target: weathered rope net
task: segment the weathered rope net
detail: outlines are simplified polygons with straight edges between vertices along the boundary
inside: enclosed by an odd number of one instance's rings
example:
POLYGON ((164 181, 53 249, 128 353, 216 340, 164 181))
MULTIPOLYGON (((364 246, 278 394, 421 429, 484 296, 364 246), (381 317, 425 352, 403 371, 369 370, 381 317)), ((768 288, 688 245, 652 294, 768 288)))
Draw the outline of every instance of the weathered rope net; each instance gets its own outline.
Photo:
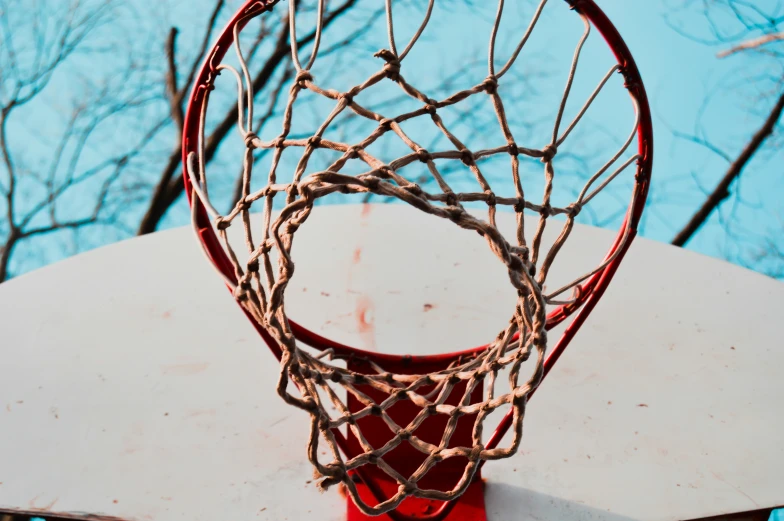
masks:
POLYGON ((580 56, 591 27, 584 15, 585 29, 576 48, 549 141, 542 148, 526 147, 515 140, 502 96, 505 75, 511 69, 536 26, 547 0, 541 1, 511 56, 499 67, 495 49, 505 1, 500 0, 489 43, 488 75, 473 86, 442 99, 432 99, 405 76, 404 60, 430 23, 435 1, 430 0, 419 28, 401 50, 395 39, 392 0, 386 0, 388 47, 374 54, 383 65, 365 81, 343 92, 320 86, 310 71, 318 57, 326 0, 318 2, 318 24, 310 56, 304 61, 297 47, 296 16, 289 16, 292 61, 297 72, 291 84, 279 134, 267 140, 253 133, 254 91, 239 36, 241 22, 234 27, 234 47, 240 68, 216 64, 215 71, 227 71, 237 79, 239 115, 238 128, 245 144, 241 199, 227 215, 220 214, 209 200, 204 145, 206 101, 201 112, 198 152, 187 155, 187 172, 197 196, 212 219, 232 264, 238 282, 226 279, 243 308, 277 340, 282 352, 277 392, 286 402, 310 413, 311 425, 307 454, 324 489, 341 482, 362 511, 373 516, 395 509, 407 496, 452 501, 465 491, 483 461, 509 457, 519 449, 527 399, 541 382, 547 345, 546 322, 547 304, 565 304, 579 295, 579 285, 614 259, 610 256, 594 270, 551 292, 542 291, 550 268, 572 230, 577 214, 600 192, 641 157, 635 155, 621 159, 633 140, 639 122, 635 119, 628 137, 601 168, 589 177, 575 200, 563 208, 551 205, 556 155, 603 87, 620 66, 612 66, 568 126, 562 121, 580 56), (308 219, 318 199, 334 193, 369 193, 396 198, 423 212, 452 221, 461 228, 478 232, 504 266, 518 297, 510 322, 484 352, 431 374, 395 374, 370 361, 368 373, 349 370, 329 351, 316 354, 300 346, 291 330, 285 307, 285 291, 294 273, 292 243, 297 229, 308 219), (489 96, 504 140, 492 148, 474 150, 452 133, 438 113, 441 109, 459 104, 472 96, 489 96), (334 101, 334 109, 311 137, 290 137, 297 98, 305 90, 334 101), (406 95, 422 104, 417 110, 395 115, 373 111, 357 102, 358 95, 382 82, 394 82, 406 95), (367 465, 377 467, 398 484, 397 493, 377 504, 368 504, 359 495, 349 472, 367 465), (328 127, 346 110, 377 124, 373 132, 352 144, 325 138, 328 127), (483 440, 484 421, 497 410, 513 409, 513 436, 506 447, 488 448, 483 440), (498 197, 481 169, 482 161, 493 156, 507 156, 515 197, 498 197), (446 459, 465 458, 464 471, 451 490, 428 489, 419 485, 428 472, 446 459), (401 123, 416 119, 430 121, 452 144, 448 150, 426 150, 403 130, 401 123), (543 162, 544 196, 538 203, 526 197, 520 173, 521 154, 543 162), (439 169, 440 161, 460 161, 469 169, 482 191, 455 192, 439 169), (411 475, 402 475, 384 457, 401 444, 409 444, 425 456, 420 466, 411 475), (397 137, 411 151, 394 160, 385 163, 367 151, 370 146, 388 133, 397 137), (372 446, 357 422, 372 415, 383 420, 389 430, 389 441, 382 446, 372 446), (251 191, 256 149, 268 149, 273 153, 265 187, 251 191), (497 206, 509 206, 517 216, 516 236, 510 243, 496 227, 497 206), (446 417, 446 426, 438 444, 418 438, 419 427, 431 416, 446 417), (278 182, 282 152, 295 147, 303 150, 289 183, 278 182), (401 400, 414 403, 420 412, 407 424, 397 424, 388 411, 401 400), (460 418, 473 417, 472 444, 456 446, 450 443, 460 418), (335 435, 340 428, 349 428, 362 450, 352 457, 342 454, 335 435), (324 170, 310 171, 309 162, 314 152, 324 147, 342 155, 324 170), (549 217, 563 215, 561 233, 545 253, 541 242, 549 217), (227 227, 241 226, 249 255, 243 261, 229 242, 227 227), (439 190, 431 192, 411 181, 406 171, 425 168, 439 190), (486 221, 468 213, 463 204, 481 202, 487 205, 486 221), (533 237, 525 237, 524 220, 533 216, 538 220, 533 237), (347 163, 364 163, 364 172, 355 175, 344 172, 347 163), (273 204, 278 196, 285 199, 283 210, 273 219, 273 204), (363 405, 353 412, 347 404, 348 395, 363 405), (508 390, 498 391, 499 378, 508 380, 508 390), (528 359, 533 366, 524 377, 522 369, 528 359), (251 210, 261 205, 262 215, 252 217, 251 210), (484 389, 480 402, 472 398, 478 389, 484 389), (322 443, 329 451, 322 462, 322 443), (251 224, 262 221, 260 232, 251 224))

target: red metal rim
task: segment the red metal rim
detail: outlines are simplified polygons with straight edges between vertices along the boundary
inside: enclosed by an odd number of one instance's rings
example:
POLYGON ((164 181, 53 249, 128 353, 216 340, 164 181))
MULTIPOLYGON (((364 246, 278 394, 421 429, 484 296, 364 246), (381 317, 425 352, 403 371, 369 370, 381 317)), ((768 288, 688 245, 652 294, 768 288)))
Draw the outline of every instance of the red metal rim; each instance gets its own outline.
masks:
MULTIPOLYGON (((593 0, 566 0, 572 8, 584 14, 601 34, 616 57, 630 94, 639 104, 638 151, 641 157, 638 162, 632 201, 629 206, 625 221, 605 258, 617 254, 612 262, 581 285, 581 293, 577 301, 571 304, 557 307, 548 314, 547 328, 551 329, 578 311, 580 312, 565 334, 569 341, 606 289, 635 236, 647 195, 652 168, 653 150, 653 134, 650 108, 639 71, 626 44, 614 26, 593 0), (621 239, 628 230, 629 236, 625 242, 621 239)), ((248 14, 260 14, 271 9, 279 0, 249 0, 232 18, 222 32, 200 70, 188 102, 183 134, 182 148, 184 165, 189 153, 196 152, 200 112, 205 100, 204 96, 216 74, 215 68, 233 43, 233 28, 248 21, 248 14)), ((380 361, 410 359, 411 363, 453 360, 461 356, 469 356, 485 350, 487 345, 439 355, 393 355, 366 351, 342 344, 321 336, 291 320, 292 330, 299 341, 318 349, 334 349, 337 354, 361 356, 380 361)), ((196 197, 184 166, 183 179, 189 203, 196 206, 196 217, 199 235, 213 264, 230 280, 236 280, 231 264, 215 233, 205 210, 196 197)), ((281 356, 278 346, 259 324, 252 320, 276 356, 281 356)), ((550 367, 560 355, 558 346, 554 346, 548 359, 550 367)))
MULTIPOLYGON (((639 108, 639 122, 637 131, 638 153, 642 159, 638 160, 632 200, 628 208, 626 218, 605 258, 615 257, 610 263, 580 286, 580 294, 576 302, 556 308, 548 314, 547 328, 551 329, 573 315, 573 319, 557 342, 551 349, 544 363, 546 377, 606 290, 636 234, 647 196, 653 163, 653 134, 651 114, 645 89, 639 71, 629 50, 616 28, 593 0, 565 0, 573 9, 585 15, 604 38, 616 58, 630 95, 637 101, 639 108), (627 233, 627 241, 622 240, 627 233)), ((197 151, 200 113, 205 100, 204 94, 209 90, 216 73, 215 69, 233 43, 233 29, 238 24, 245 24, 250 14, 260 14, 271 9, 279 0, 249 0, 232 18, 222 32, 200 70, 187 105, 187 112, 184 125, 182 149, 184 165, 189 154, 197 151)), ((418 355, 397 355, 369 352, 332 341, 313 332, 290 320, 292 331, 298 340, 317 349, 333 349, 337 354, 366 357, 379 362, 390 361, 409 363, 413 366, 438 362, 446 364, 459 357, 474 355, 486 349, 486 345, 450 353, 424 356, 418 355)), ((230 280, 236 281, 233 268, 214 231, 206 211, 195 196, 185 166, 183 175, 187 197, 190 204, 195 206, 196 224, 199 236, 213 264, 230 280)), ((447 516, 456 502, 443 504, 435 513, 419 518, 389 514, 395 520, 420 520, 437 521, 447 516)), ((507 413, 488 442, 487 447, 492 448, 498 445, 512 423, 512 415, 507 413)), ((281 353, 279 346, 264 328, 249 316, 252 322, 276 357, 280 359, 281 353)), ((347 449, 342 434, 339 438, 342 451, 347 449)), ((373 483, 360 473, 360 477, 373 489, 373 483)))

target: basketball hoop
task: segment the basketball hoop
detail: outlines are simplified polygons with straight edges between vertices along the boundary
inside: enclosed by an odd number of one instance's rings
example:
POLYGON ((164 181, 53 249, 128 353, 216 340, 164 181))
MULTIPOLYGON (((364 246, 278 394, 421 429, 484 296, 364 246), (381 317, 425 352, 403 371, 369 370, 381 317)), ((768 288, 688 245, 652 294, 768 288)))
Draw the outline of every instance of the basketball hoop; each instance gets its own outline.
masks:
POLYGON ((547 1, 541 0, 511 56, 503 64, 495 51, 505 3, 501 0, 490 38, 487 76, 443 99, 431 98, 406 76, 406 58, 429 27, 437 1, 430 0, 413 36, 402 49, 396 40, 391 0, 386 0, 387 43, 376 55, 380 68, 361 83, 339 90, 320 86, 312 69, 318 58, 326 9, 324 0, 318 2, 317 24, 309 58, 303 59, 298 48, 296 14, 289 16, 293 76, 279 134, 263 138, 253 132, 255 94, 240 35, 250 20, 272 10, 278 0, 250 0, 237 12, 212 48, 198 76, 188 106, 183 139, 184 178, 195 229, 207 255, 281 365, 277 391, 284 401, 309 413, 311 421, 307 452, 322 489, 343 485, 355 506, 350 508, 351 520, 386 513, 396 520, 442 519, 454 508, 484 516, 479 473, 485 461, 510 457, 520 449, 526 404, 600 299, 636 234, 647 193, 652 164, 652 131, 649 107, 639 72, 623 40, 593 0, 573 0, 563 7, 563 16, 578 16, 585 22, 556 114, 553 130, 543 147, 526 147, 515 140, 504 95, 505 80, 534 30, 547 1), (499 260, 518 296, 507 327, 486 346, 439 355, 400 356, 366 351, 332 341, 303 327, 286 315, 285 292, 294 272, 292 245, 297 229, 311 217, 316 202, 333 194, 370 194, 392 198, 482 236, 499 260), (614 73, 621 73, 635 113, 625 140, 589 178, 570 205, 554 206, 555 157, 570 144, 567 139, 614 73), (551 266, 571 233, 576 218, 605 188, 625 174, 633 179, 629 204, 615 241, 601 264, 553 291, 544 289, 551 266), (218 74, 226 70, 236 79, 239 133, 244 141, 242 194, 237 204, 224 216, 210 203, 205 151, 206 114, 218 74), (481 95, 489 99, 504 140, 489 148, 475 149, 449 129, 439 113, 481 95), (563 120, 581 52, 592 28, 598 29, 617 59, 567 126, 563 120), (305 91, 335 104, 328 117, 306 138, 291 135, 298 97, 305 91), (369 108, 356 99, 383 82, 393 82, 419 107, 393 115, 369 108), (351 143, 326 137, 331 124, 345 112, 374 124, 372 131, 351 143), (411 138, 402 123, 417 120, 434 125, 450 143, 449 149, 428 150, 411 138), (493 189, 482 168, 482 162, 493 157, 507 157, 514 195, 501 195, 493 189), (521 156, 540 160, 544 176, 541 202, 527 195, 520 173, 521 156), (479 187, 478 191, 455 191, 438 167, 447 162, 461 162, 479 187), (406 146, 406 154, 384 161, 368 150, 384 136, 395 137, 406 146), (253 190, 254 152, 258 150, 268 150, 273 156, 264 187, 253 190), (499 206, 516 212, 516 235, 511 242, 495 226, 499 206), (288 149, 302 150, 297 166, 285 181, 280 181, 280 156, 288 149), (563 218, 561 233, 546 252, 541 242, 548 218, 563 218), (235 223, 242 227, 248 254, 242 261, 230 242, 227 229, 235 223), (340 156, 325 169, 312 170, 309 163, 314 153, 327 148, 340 156), (431 190, 413 181, 409 171, 428 172, 438 190, 431 190), (547 331, 572 318, 556 345, 548 346, 547 331), (487 219, 479 218, 464 207, 472 202, 487 205, 487 219), (485 421, 495 413, 502 417, 491 435, 484 436, 485 421), (533 237, 526 237, 525 218, 538 220, 533 237), (224 63, 224 56, 233 46, 239 68, 224 63), (273 202, 285 199, 278 215, 273 216, 273 202), (349 173, 346 165, 363 165, 362 173, 349 173), (511 440, 502 447, 502 438, 511 429, 511 440), (262 215, 250 217, 253 208, 261 209, 262 215))

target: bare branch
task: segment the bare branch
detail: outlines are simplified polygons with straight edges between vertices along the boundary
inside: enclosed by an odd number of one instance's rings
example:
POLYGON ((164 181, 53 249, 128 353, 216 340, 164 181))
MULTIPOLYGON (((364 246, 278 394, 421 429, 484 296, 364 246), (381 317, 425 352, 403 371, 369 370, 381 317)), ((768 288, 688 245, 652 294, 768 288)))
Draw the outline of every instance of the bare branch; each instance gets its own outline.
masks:
POLYGON ((765 35, 745 41, 726 50, 717 53, 717 58, 724 58, 740 52, 758 48, 770 43, 784 40, 784 32, 779 32, 765 35))
POLYGON ((740 176, 744 169, 764 143, 773 133, 776 125, 784 111, 784 95, 782 93, 761 128, 755 133, 750 141, 731 165, 716 187, 682 230, 672 239, 672 244, 678 246, 684 246, 707 220, 713 211, 730 195, 729 188, 733 182, 740 176))
MULTIPOLYGON (((141 235, 154 232, 163 217, 170 207, 184 193, 184 185, 180 179, 174 179, 175 174, 179 171, 181 156, 178 142, 178 146, 168 159, 151 199, 147 210, 139 226, 137 234, 141 235)), ((264 90, 280 65, 289 54, 288 30, 285 23, 279 32, 272 52, 252 81, 252 90, 256 94, 264 90)), ((211 162, 220 145, 235 125, 238 117, 236 105, 233 105, 205 141, 205 162, 211 162)), ((328 27, 354 6, 358 0, 344 0, 344 2, 324 17, 324 28, 328 27)), ((315 34, 315 30, 299 40, 299 46, 303 47, 313 41, 315 34)))
POLYGON ((177 81, 176 48, 176 40, 178 33, 177 27, 172 27, 167 38, 165 45, 165 51, 168 69, 165 80, 167 93, 171 107, 171 115, 178 129, 182 129, 184 122, 183 108, 181 102, 181 94, 178 88, 177 81))

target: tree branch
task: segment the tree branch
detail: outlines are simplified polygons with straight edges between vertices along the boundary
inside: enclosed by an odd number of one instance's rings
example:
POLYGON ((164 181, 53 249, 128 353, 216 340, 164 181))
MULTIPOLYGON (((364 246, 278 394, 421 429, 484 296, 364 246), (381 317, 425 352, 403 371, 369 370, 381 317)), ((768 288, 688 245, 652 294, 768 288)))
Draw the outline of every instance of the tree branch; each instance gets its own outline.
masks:
POLYGON ((726 50, 717 53, 717 58, 724 58, 740 52, 758 48, 773 42, 784 40, 784 32, 777 32, 764 35, 760 37, 747 40, 726 50))
POLYGON ((696 233, 707 220, 713 211, 730 195, 729 188, 733 182, 740 176, 746 166, 768 138, 772 135, 776 125, 784 110, 784 93, 782 93, 761 128, 755 133, 750 141, 731 165, 714 190, 682 230, 672 239, 672 244, 678 246, 684 246, 696 233))
MULTIPOLYGON (((137 233, 141 235, 154 232, 165 214, 173 203, 184 193, 184 185, 181 179, 172 179, 179 170, 181 159, 181 151, 179 145, 169 158, 164 169, 146 212, 140 223, 137 233)), ((284 59, 289 55, 288 30, 284 23, 273 51, 258 73, 253 79, 252 86, 254 94, 261 92, 268 83, 284 59)), ((233 105, 222 120, 215 127, 210 135, 206 140, 204 156, 207 163, 213 158, 223 140, 236 125, 238 116, 237 111, 237 106, 233 105)), ((323 24, 325 29, 356 4, 358 0, 345 0, 342 4, 326 16, 323 24)), ((315 37, 315 30, 299 40, 300 47, 312 42, 315 37)))
POLYGON ((177 83, 176 46, 176 40, 178 33, 177 27, 172 27, 167 38, 165 45, 165 51, 168 69, 165 80, 167 93, 170 103, 172 117, 178 129, 181 130, 184 124, 184 117, 180 94, 177 83))

